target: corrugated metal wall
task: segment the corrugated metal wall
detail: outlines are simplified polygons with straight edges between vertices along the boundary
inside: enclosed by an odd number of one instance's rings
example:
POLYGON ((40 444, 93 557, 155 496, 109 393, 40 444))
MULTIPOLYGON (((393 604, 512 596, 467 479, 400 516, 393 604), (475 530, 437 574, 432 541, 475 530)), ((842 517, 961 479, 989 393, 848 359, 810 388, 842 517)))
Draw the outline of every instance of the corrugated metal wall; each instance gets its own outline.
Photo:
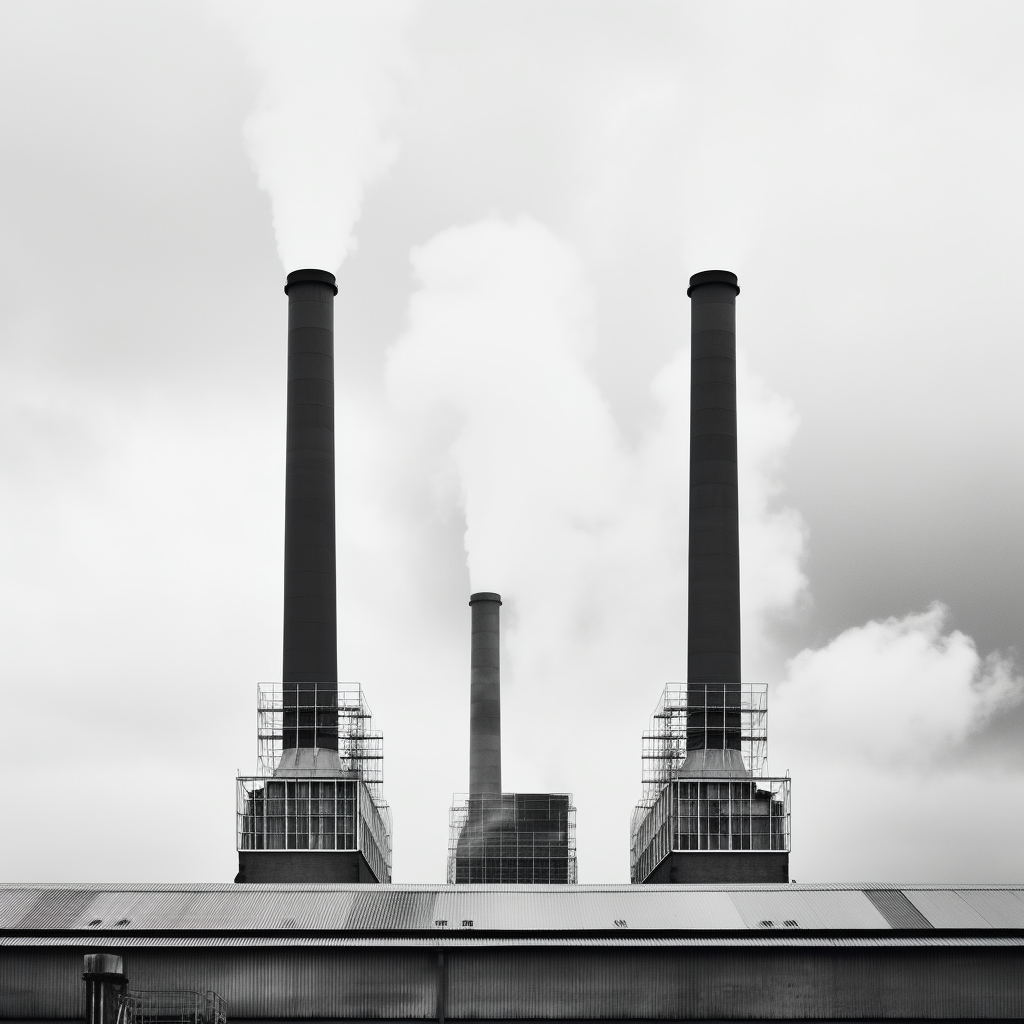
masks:
MULTIPOLYGON (((121 949, 131 989, 212 989, 226 1000, 229 1017, 322 1018, 431 1018, 436 1014, 437 953, 428 949, 395 951, 311 949, 213 949, 141 950, 121 949)), ((83 950, 5 950, 0 961, 0 1018, 25 1017, 84 1018, 83 950)))
MULTIPOLYGON (((446 1016, 451 1019, 783 1019, 1024 1017, 1024 951, 1020 948, 707 948, 505 948, 447 949, 446 1016)), ((323 949, 126 949, 122 950, 131 986, 137 989, 213 989, 226 999, 230 1018, 427 1019, 437 1014, 438 952, 429 948, 381 950, 323 949)), ((64 949, 7 949, 0 961, 0 1018, 71 1019, 83 1017, 82 950, 64 949)))
POLYGON ((448 1017, 457 1018, 655 1018, 668 1019, 791 1018, 1012 1017, 1024 1013, 1024 953, 1018 951, 931 949, 766 950, 762 949, 694 950, 558 950, 463 951, 449 956, 448 1017))

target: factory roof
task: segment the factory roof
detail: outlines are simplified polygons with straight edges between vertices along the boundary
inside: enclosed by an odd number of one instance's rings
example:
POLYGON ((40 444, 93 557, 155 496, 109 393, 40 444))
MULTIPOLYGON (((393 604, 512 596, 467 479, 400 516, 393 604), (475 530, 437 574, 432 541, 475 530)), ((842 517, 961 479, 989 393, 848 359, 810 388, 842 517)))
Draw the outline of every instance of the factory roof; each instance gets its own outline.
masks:
POLYGON ((964 885, 804 884, 707 886, 550 885, 106 884, 0 884, 0 944, 150 944, 192 943, 206 936, 210 943, 259 942, 347 944, 387 942, 438 943, 581 940, 689 942, 697 937, 793 944, 824 939, 941 942, 947 937, 1024 941, 1024 885, 964 885))

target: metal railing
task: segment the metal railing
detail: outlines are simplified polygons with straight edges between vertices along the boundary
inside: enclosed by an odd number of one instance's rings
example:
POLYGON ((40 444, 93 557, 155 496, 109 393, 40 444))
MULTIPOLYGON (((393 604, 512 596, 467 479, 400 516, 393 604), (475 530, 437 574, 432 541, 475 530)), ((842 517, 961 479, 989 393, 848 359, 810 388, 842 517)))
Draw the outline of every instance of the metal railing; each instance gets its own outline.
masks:
POLYGON ((118 1024, 227 1024, 227 1015, 224 1000, 214 992, 174 991, 133 991, 120 996, 118 1015, 118 1024))
POLYGON ((376 803, 368 787, 359 779, 239 777, 236 791, 237 849, 267 851, 360 851, 380 882, 391 881, 391 824, 389 806, 376 803))
POLYGON ((634 812, 631 831, 631 883, 643 882, 670 852, 719 851, 744 852, 789 851, 791 834, 790 779, 758 777, 749 779, 674 779, 664 786, 658 798, 649 806, 639 805, 634 812))

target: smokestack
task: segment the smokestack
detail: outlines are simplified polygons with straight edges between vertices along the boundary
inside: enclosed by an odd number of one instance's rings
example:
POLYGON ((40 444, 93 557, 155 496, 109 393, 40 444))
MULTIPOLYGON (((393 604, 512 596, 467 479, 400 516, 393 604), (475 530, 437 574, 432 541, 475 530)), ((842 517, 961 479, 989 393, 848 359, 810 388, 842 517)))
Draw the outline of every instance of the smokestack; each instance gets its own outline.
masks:
POLYGON ((710 270, 692 275, 687 293, 691 300, 691 409, 687 671, 688 693, 687 752, 703 749, 740 750, 740 604, 736 400, 735 308, 739 287, 736 275, 728 271, 710 270))
POLYGON ((337 289, 334 275, 323 270, 305 269, 289 273, 285 289, 289 306, 285 522, 284 636, 283 651, 284 748, 337 748, 337 630, 336 587, 333 304, 337 289))
POLYGON ((502 793, 501 772, 499 623, 500 595, 488 592, 472 594, 469 603, 472 610, 471 643, 470 778, 470 798, 484 796, 498 796, 502 793))

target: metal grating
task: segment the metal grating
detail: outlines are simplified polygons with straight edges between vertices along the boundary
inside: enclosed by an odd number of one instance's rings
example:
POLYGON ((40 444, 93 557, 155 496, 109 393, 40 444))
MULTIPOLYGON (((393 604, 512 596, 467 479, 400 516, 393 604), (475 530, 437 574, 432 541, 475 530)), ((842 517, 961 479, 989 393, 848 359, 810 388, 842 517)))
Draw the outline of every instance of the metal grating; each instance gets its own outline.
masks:
POLYGON ((450 813, 448 881, 454 884, 574 884, 577 878, 575 831, 575 811, 571 794, 506 794, 492 796, 456 796, 450 813))

